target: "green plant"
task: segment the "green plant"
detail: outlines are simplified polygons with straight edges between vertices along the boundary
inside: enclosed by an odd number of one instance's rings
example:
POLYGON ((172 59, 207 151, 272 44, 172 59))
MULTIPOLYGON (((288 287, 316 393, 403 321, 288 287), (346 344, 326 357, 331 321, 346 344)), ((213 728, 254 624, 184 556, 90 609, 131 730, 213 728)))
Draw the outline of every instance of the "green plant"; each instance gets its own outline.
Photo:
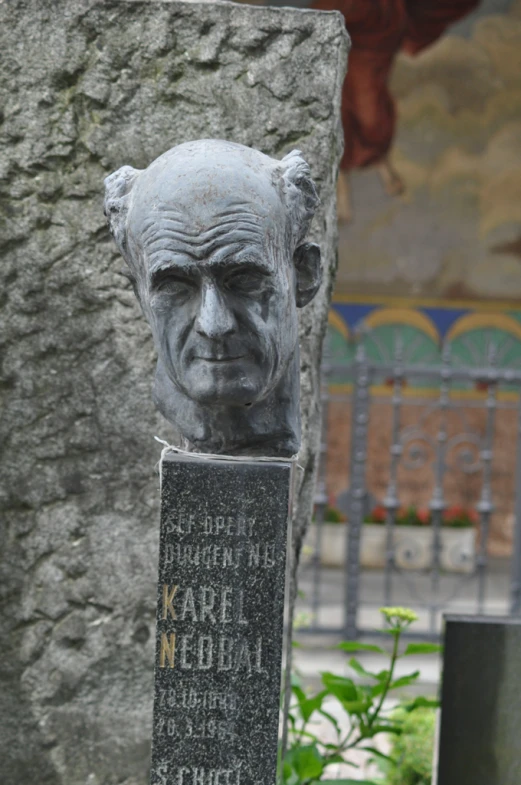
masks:
MULTIPOLYGON (((389 693, 414 683, 420 675, 418 671, 396 678, 395 669, 398 660, 413 654, 439 652, 439 645, 424 643, 411 643, 401 647, 402 633, 418 618, 412 610, 398 607, 380 608, 386 625, 385 631, 393 640, 387 668, 378 672, 368 671, 352 656, 347 663, 353 672, 369 683, 360 685, 351 678, 328 672, 321 673, 323 689, 311 696, 306 693, 298 678, 294 678, 292 689, 294 701, 289 714, 289 745, 283 762, 282 777, 284 785, 313 785, 317 783, 343 785, 375 785, 369 781, 347 779, 327 780, 328 768, 335 763, 354 765, 349 758, 351 749, 362 748, 392 767, 396 765, 393 757, 384 755, 372 746, 372 740, 379 734, 403 735, 406 719, 389 711, 384 705, 389 693), (310 720, 317 713, 329 723, 336 737, 334 743, 325 743, 310 730, 310 720), (334 716, 324 708, 324 702, 331 699, 337 701, 349 720, 349 730, 344 733, 334 716)), ((389 654, 380 646, 355 642, 342 642, 337 647, 347 653, 366 651, 389 654)), ((437 701, 417 698, 402 706, 406 717, 420 707, 437 706, 437 701)))
POLYGON ((410 713, 400 707, 392 715, 393 719, 402 724, 402 733, 395 737, 392 745, 391 756, 395 762, 385 767, 387 776, 386 785, 431 785, 432 763, 436 717, 436 711, 432 708, 417 708, 414 712, 410 713))

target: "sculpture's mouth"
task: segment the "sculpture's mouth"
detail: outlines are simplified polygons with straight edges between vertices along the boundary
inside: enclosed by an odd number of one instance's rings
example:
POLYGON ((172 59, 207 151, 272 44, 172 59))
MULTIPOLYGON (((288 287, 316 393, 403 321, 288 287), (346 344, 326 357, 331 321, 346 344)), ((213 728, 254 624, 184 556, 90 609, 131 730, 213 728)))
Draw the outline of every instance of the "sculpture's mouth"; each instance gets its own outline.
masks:
POLYGON ((210 363, 217 364, 222 364, 231 363, 243 359, 246 355, 213 357, 214 356, 197 356, 193 356, 195 360, 199 360, 210 363))

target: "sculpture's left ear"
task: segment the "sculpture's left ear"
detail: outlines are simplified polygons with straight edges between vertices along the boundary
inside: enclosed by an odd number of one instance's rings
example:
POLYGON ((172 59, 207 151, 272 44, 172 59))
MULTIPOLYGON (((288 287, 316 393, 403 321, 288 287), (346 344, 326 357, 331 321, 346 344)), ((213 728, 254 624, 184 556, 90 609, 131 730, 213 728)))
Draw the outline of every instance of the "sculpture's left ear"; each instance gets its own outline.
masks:
POLYGON ((104 212, 111 232, 118 247, 128 264, 127 251, 127 227, 126 223, 129 205, 130 194, 137 178, 141 174, 141 170, 137 170, 130 166, 124 166, 104 179, 105 189, 104 212))
POLYGON ((313 243, 304 243, 296 248, 293 259, 296 273, 296 303, 299 308, 308 304, 316 294, 320 286, 322 278, 321 256, 320 247, 313 243))

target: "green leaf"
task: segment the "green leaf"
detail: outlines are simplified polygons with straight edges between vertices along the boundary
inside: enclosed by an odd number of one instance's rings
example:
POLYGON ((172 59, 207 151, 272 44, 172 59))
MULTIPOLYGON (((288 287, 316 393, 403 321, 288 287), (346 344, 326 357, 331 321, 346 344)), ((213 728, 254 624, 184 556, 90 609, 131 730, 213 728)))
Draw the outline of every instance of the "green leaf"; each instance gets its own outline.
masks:
POLYGON ((346 641, 338 644, 335 648, 340 649, 347 652, 364 651, 368 651, 375 652, 383 654, 388 654, 383 648, 373 644, 365 644, 354 641, 352 642, 346 641))
POLYGON ((321 674, 322 682, 328 691, 342 702, 356 700, 358 696, 357 688, 352 679, 344 677, 328 672, 324 672, 321 674))
POLYGON ((302 687, 297 683, 291 685, 291 690, 294 696, 300 701, 306 699, 306 695, 302 687))
POLYGON ((340 702, 347 713, 360 716, 373 704, 370 695, 370 691, 366 688, 355 685, 352 679, 341 676, 325 671, 322 675, 322 681, 328 692, 336 697, 340 702))
POLYGON ((324 761, 320 753, 315 745, 306 745, 293 748, 288 755, 289 762, 301 780, 312 780, 320 777, 324 767, 324 761))
POLYGON ((372 687, 371 688, 371 695, 373 698, 377 696, 382 694, 387 688, 386 686, 387 682, 387 678, 388 674, 387 673, 386 679, 381 681, 376 685, 372 687))
POLYGON ((372 700, 358 700, 356 701, 343 701, 342 704, 344 708, 348 714, 352 714, 356 716, 361 716, 366 713, 372 704, 372 700))
POLYGON ((363 748, 363 749, 374 753, 374 757, 369 758, 368 762, 378 767, 379 771, 383 773, 386 777, 384 782, 388 784, 388 777, 395 769, 397 764, 394 759, 382 753, 374 748, 363 748))
POLYGON ((437 708, 441 705, 439 700, 435 699, 428 699, 422 696, 419 696, 409 703, 400 704, 400 708, 404 709, 405 711, 409 713, 419 708, 437 708))
POLYGON ((397 761, 390 756, 383 753, 379 750, 375 748, 369 747, 363 747, 362 750, 366 752, 369 752, 381 759, 391 764, 395 765, 397 761))
POLYGON ((290 764, 285 760, 283 764, 282 772, 284 785, 299 785, 300 781, 299 776, 290 764))
POLYGON ((304 699, 299 701, 299 708, 305 722, 308 721, 313 713, 321 708, 322 702, 328 693, 326 689, 316 695, 308 698, 304 697, 304 699))
MULTIPOLYGON (((344 758, 340 755, 341 759, 342 757, 342 762, 345 766, 349 766, 353 769, 359 769, 360 767, 358 764, 344 758)), ((329 766, 329 764, 334 762, 332 760, 328 759, 326 766, 329 766)))
MULTIPOLYGON (((340 755, 335 752, 331 752, 333 753, 325 754, 325 767, 335 762, 338 762, 356 769, 360 769, 360 766, 350 761, 346 760, 340 755)), ((338 744, 323 744, 324 749, 327 750, 334 751, 338 750, 338 744)))
POLYGON ((439 644, 427 643, 409 643, 404 651, 401 656, 408 656, 412 655, 421 654, 437 653, 442 651, 443 647, 439 644))
POLYGON ((407 686, 415 682, 418 678, 420 674, 420 671, 415 671, 415 672, 404 676, 397 679, 390 684, 389 690, 393 690, 405 686, 407 686))
POLYGON ((300 743, 299 739, 304 738, 309 739, 313 744, 320 743, 320 741, 316 735, 309 731, 304 730, 300 729, 294 731, 296 738, 293 742, 291 748, 294 749, 298 747, 300 743))
POLYGON ((390 723, 388 724, 374 725, 364 733, 364 738, 374 738, 374 736, 380 733, 389 733, 399 735, 401 735, 403 731, 401 725, 390 723))
POLYGON ((384 681, 388 675, 388 671, 381 671, 380 673, 376 673, 368 671, 363 667, 359 661, 354 658, 351 658, 348 663, 351 668, 362 677, 367 677, 378 681, 382 681, 381 674, 385 674, 384 681))
POLYGON ((338 754, 333 754, 335 755, 327 756, 327 765, 333 764, 336 763, 343 763, 345 762, 343 757, 342 756, 338 754))

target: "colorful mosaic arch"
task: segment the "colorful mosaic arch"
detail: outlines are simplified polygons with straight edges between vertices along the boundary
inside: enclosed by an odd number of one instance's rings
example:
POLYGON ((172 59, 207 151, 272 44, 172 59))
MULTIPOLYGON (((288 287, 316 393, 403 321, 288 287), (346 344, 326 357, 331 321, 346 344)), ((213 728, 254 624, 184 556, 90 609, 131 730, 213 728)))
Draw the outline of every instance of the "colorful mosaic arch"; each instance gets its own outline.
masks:
POLYGON ((373 330, 383 327, 396 326, 396 325, 412 327, 416 331, 423 333, 427 336, 435 343, 439 343, 439 333, 436 326, 430 317, 421 311, 413 308, 402 308, 382 307, 374 310, 366 316, 363 322, 368 329, 373 330))
MULTIPOLYGON (((373 363, 387 364, 393 362, 398 345, 404 362, 409 365, 420 364, 440 364, 444 347, 449 348, 452 364, 476 368, 489 366, 492 361, 499 368, 521 368, 521 310, 512 309, 513 304, 419 300, 397 300, 392 298, 354 297, 333 299, 329 322, 329 349, 331 358, 335 365, 346 365, 345 374, 337 368, 332 380, 333 385, 345 387, 349 382, 348 366, 352 363, 357 344, 363 341, 369 361, 373 363)), ((411 393, 422 382, 410 379, 411 393)), ((469 391, 472 385, 461 385, 462 392, 469 391)))

